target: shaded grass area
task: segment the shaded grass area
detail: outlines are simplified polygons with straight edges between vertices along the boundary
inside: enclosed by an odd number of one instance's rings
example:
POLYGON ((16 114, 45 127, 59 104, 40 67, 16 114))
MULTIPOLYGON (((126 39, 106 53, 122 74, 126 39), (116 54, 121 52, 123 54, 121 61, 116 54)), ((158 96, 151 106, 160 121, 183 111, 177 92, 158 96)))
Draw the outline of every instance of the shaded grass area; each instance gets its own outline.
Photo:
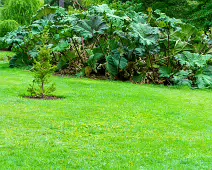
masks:
POLYGON ((19 97, 25 93, 28 85, 33 79, 31 72, 18 69, 9 69, 7 63, 0 63, 0 167, 10 169, 82 169, 210 169, 212 166, 212 157, 211 153, 212 147, 212 111, 211 107, 212 99, 212 91, 206 90, 192 90, 184 88, 172 88, 149 85, 136 85, 128 83, 103 81, 98 81, 86 79, 77 79, 65 77, 54 77, 52 81, 56 82, 57 88, 55 95, 64 96, 63 100, 50 101, 32 100, 19 97))
POLYGON ((8 60, 8 58, 10 58, 14 56, 15 54, 15 53, 8 51, 0 51, 0 61, 4 61, 7 62, 8 60))

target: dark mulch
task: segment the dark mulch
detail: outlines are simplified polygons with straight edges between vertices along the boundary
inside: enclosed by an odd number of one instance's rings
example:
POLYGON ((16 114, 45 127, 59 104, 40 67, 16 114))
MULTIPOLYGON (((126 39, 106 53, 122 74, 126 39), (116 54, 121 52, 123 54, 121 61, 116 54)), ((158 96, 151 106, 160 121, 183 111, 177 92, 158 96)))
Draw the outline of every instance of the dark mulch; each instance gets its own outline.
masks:
POLYGON ((64 99, 64 97, 50 96, 45 96, 44 98, 40 97, 26 96, 23 97, 26 98, 36 100, 60 100, 64 99))

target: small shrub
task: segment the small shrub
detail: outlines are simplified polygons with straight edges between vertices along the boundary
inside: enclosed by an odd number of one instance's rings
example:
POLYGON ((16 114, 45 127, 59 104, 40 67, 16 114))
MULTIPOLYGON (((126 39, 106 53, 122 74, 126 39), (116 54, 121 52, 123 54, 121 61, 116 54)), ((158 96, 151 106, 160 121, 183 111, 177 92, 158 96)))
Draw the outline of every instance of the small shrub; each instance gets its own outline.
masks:
POLYGON ((8 45, 4 42, 2 37, 0 37, 0 50, 3 50, 8 48, 8 45))
POLYGON ((39 54, 37 58, 37 60, 35 60, 33 65, 34 67, 34 71, 35 73, 33 82, 28 89, 28 93, 29 91, 32 97, 37 97, 44 98, 49 95, 54 91, 56 90, 55 85, 53 84, 48 85, 49 83, 49 79, 51 75, 56 69, 56 67, 51 65, 52 58, 51 53, 51 49, 47 48, 47 47, 45 44, 45 42, 48 38, 48 34, 44 34, 42 37, 42 42, 43 44, 41 48, 40 49, 39 54))
POLYGON ((12 20, 3 20, 5 21, 0 21, 0 50, 5 49, 9 48, 8 47, 7 43, 4 41, 2 37, 4 36, 9 32, 16 30, 19 26, 19 25, 16 21, 12 20))
POLYGON ((35 61, 34 68, 35 73, 33 82, 28 89, 28 93, 29 91, 32 97, 39 97, 44 98, 56 90, 55 85, 53 84, 47 86, 48 83, 49 85, 49 79, 51 75, 55 70, 56 68, 50 64, 52 56, 50 54, 50 49, 49 49, 45 46, 41 48, 40 51, 37 61, 35 61))

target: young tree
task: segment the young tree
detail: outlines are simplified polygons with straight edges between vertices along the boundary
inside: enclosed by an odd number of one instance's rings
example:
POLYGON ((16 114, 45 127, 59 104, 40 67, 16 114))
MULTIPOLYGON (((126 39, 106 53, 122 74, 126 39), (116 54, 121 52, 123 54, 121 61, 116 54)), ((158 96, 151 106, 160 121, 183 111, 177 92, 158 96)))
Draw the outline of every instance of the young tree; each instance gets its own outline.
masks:
POLYGON ((35 73, 33 82, 30 86, 27 91, 30 92, 30 93, 32 97, 37 97, 44 98, 46 97, 54 91, 56 90, 55 85, 53 84, 48 85, 49 83, 49 79, 52 73, 55 71, 56 67, 51 64, 52 59, 51 50, 46 45, 49 38, 48 36, 48 32, 47 32, 42 35, 41 40, 42 44, 40 48, 39 54, 37 58, 34 63, 34 71, 35 73))

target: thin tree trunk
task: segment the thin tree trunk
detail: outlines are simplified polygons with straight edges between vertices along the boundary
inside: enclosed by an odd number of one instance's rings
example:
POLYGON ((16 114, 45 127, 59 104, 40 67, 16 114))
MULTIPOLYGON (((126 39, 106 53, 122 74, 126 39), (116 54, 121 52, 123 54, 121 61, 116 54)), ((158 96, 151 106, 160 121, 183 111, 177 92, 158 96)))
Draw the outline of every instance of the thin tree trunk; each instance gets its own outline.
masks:
POLYGON ((168 68, 170 65, 170 30, 168 30, 168 68))
POLYGON ((41 85, 42 91, 42 98, 44 98, 45 94, 44 88, 44 84, 43 80, 41 85))
POLYGON ((59 6, 64 8, 64 0, 59 0, 59 6))

